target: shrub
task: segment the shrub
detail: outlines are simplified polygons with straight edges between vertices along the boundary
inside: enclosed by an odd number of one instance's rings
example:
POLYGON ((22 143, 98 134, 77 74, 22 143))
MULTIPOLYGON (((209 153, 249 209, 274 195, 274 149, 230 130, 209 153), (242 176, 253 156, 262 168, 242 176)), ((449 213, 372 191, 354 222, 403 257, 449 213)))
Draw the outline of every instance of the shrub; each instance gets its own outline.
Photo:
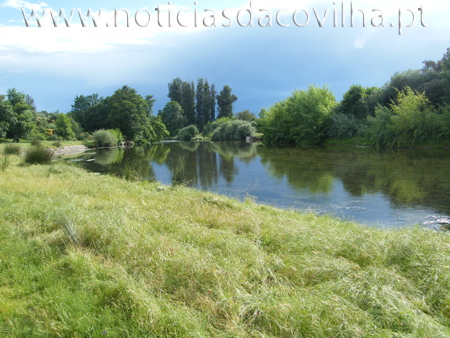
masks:
POLYGON ((204 127, 202 134, 206 137, 210 136, 213 132, 223 124, 225 123, 233 120, 233 118, 227 117, 222 117, 213 122, 208 122, 204 127))
POLYGON ((19 145, 15 144, 6 144, 3 150, 4 155, 20 155, 21 151, 21 147, 19 145))
POLYGON ((56 140, 52 145, 59 148, 59 146, 60 148, 62 144, 61 141, 57 140, 56 140))
POLYGON ((178 139, 184 141, 188 141, 192 138, 199 134, 199 132, 196 126, 195 125, 191 125, 189 126, 184 128, 180 130, 178 137, 178 139))
POLYGON ((331 119, 336 101, 335 97, 326 85, 322 88, 310 85, 307 90, 297 90, 293 92, 292 96, 272 106, 269 111, 264 111, 260 125, 261 131, 264 135, 264 139, 269 143, 276 144, 288 144, 319 145, 325 142, 331 119))
POLYGON ((31 141, 31 145, 37 147, 43 146, 42 145, 42 144, 41 140, 37 138, 33 138, 31 141))
POLYGON ((94 141, 97 147, 111 147, 116 146, 118 141, 115 135, 109 131, 107 130, 97 130, 93 135, 94 141))
POLYGON ((108 129, 108 131, 114 135, 117 140, 117 144, 124 142, 124 138, 120 129, 116 128, 118 129, 108 129))
POLYGON ((25 151, 25 163, 30 164, 51 164, 54 153, 54 150, 51 148, 45 148, 40 146, 38 147, 31 147, 25 151))
POLYGON ((363 120, 359 119, 352 115, 347 115, 342 113, 338 113, 331 117, 331 123, 330 127, 328 131, 328 136, 331 138, 339 138, 337 139, 345 138, 351 138, 357 136, 358 132, 363 129, 366 124, 367 124, 367 120, 363 120))
POLYGON ((211 137, 211 141, 224 141, 241 140, 245 140, 246 137, 254 135, 255 129, 250 122, 239 120, 234 120, 222 124, 219 128, 215 129, 211 137))

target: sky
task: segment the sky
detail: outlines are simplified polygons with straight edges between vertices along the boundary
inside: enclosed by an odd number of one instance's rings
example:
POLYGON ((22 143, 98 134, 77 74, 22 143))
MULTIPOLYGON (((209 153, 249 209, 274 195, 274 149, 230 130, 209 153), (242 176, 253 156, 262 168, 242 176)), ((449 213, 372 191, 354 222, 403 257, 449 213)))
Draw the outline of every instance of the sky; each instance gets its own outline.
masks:
POLYGON ((374 1, 296 1, 286 0, 220 1, 216 0, 128 1, 121 0, 97 1, 54 0, 31 2, 20 0, 0 0, 0 95, 12 87, 34 97, 38 110, 69 112, 76 96, 97 93, 101 96, 109 96, 124 85, 134 88, 142 95, 152 94, 156 100, 154 108, 156 114, 168 101, 168 83, 178 77, 185 81, 196 81, 201 77, 215 84, 218 91, 228 84, 238 99, 234 105, 235 113, 247 109, 257 114, 262 110, 287 97, 296 89, 305 89, 312 84, 319 86, 327 85, 339 101, 351 85, 380 86, 385 84, 395 72, 421 68, 424 60, 439 60, 450 46, 450 3, 435 0, 421 1, 380 0, 374 1), (68 21, 72 10, 74 14, 68 28, 63 18, 57 18, 63 8, 68 21), (85 18, 89 9, 94 13, 90 19, 85 18), (40 21, 30 17, 33 9, 40 21), (359 8, 365 13, 365 28, 362 14, 359 8), (82 14, 84 28, 77 10, 82 14), (351 27, 351 7, 354 23, 351 27))

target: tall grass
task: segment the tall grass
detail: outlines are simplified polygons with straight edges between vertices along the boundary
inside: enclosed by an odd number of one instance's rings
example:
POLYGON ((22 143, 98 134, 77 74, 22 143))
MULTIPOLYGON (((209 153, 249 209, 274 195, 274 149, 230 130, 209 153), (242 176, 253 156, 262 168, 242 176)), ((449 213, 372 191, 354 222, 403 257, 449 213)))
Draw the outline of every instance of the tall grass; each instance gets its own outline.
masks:
POLYGON ((31 147, 27 149, 26 148, 24 162, 28 164, 50 164, 52 161, 54 154, 54 149, 50 148, 46 148, 39 146, 35 147, 31 147))
POLYGON ((72 166, 57 163, 49 176, 47 166, 18 166, 20 159, 12 155, 10 169, 0 176, 0 337, 323 337, 450 337, 450 235, 417 228, 391 231, 372 229, 331 217, 283 210, 255 204, 250 199, 243 203, 225 197, 180 186, 160 189, 160 184, 142 181, 131 182, 112 176, 97 176, 72 166))
POLYGON ((3 154, 6 155, 20 155, 21 151, 21 147, 17 144, 5 144, 3 148, 3 154))

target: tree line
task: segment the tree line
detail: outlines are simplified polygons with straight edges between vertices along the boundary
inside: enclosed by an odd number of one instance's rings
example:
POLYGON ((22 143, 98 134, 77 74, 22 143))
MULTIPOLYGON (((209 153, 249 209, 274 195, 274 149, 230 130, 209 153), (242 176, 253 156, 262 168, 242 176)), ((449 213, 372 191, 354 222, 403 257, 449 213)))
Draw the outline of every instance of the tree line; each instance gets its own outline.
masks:
POLYGON ((425 60, 422 69, 404 71, 395 73, 383 87, 364 87, 360 85, 352 85, 343 96, 341 101, 337 102, 331 90, 326 86, 321 87, 311 86, 306 90, 297 90, 289 97, 275 104, 268 109, 262 109, 257 124, 258 130, 264 134, 265 141, 272 144, 292 144, 315 145, 323 144, 329 139, 345 139, 357 137, 367 144, 382 147, 391 146, 395 147, 440 144, 450 141, 450 48, 439 61, 425 60))
POLYGON ((201 78, 197 79, 197 86, 193 81, 189 82, 183 81, 178 77, 168 84, 168 96, 170 100, 158 114, 172 136, 176 136, 180 130, 188 126, 194 125, 201 132, 207 124, 224 117, 233 117, 233 103, 237 101, 237 96, 231 93, 232 89, 226 84, 218 95, 214 84, 209 84, 208 80, 201 78), (216 107, 218 113, 216 117, 216 107))

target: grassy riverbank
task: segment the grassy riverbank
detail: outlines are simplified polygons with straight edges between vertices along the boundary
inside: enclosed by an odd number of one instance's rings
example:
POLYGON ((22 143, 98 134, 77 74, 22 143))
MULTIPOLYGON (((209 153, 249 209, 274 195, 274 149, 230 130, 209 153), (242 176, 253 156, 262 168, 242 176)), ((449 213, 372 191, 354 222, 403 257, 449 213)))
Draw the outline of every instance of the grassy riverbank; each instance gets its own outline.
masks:
POLYGON ((99 176, 65 164, 46 166, 21 166, 19 156, 10 155, 8 166, 0 174, 0 336, 11 337, 191 337, 449 337, 450 330, 450 235, 418 229, 395 231, 376 230, 330 217, 282 210, 255 204, 251 199, 243 203, 217 195, 183 187, 163 187, 153 182, 131 182, 111 176, 99 176))

